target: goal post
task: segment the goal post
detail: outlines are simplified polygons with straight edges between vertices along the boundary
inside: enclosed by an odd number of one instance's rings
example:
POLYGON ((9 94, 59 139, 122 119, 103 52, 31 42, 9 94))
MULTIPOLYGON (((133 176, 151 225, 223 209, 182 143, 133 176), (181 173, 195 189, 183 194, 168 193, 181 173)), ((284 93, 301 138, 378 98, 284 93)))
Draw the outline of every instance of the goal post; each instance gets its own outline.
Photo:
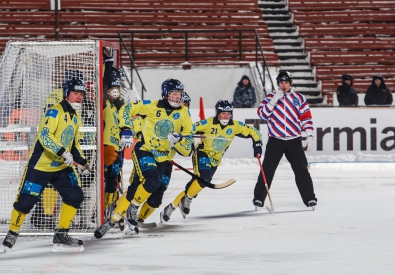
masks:
MULTIPOLYGON (((104 165, 102 153, 103 143, 102 135, 103 123, 102 115, 103 109, 103 66, 102 47, 108 46, 120 51, 117 44, 104 41, 82 40, 80 41, 9 41, 0 60, 0 221, 0 234, 8 231, 11 213, 28 157, 29 151, 36 140, 38 126, 41 118, 47 108, 63 99, 62 87, 65 80, 75 77, 84 81, 87 87, 87 93, 80 112, 81 120, 79 139, 83 151, 92 167, 92 173, 87 177, 80 177, 84 194, 84 200, 71 226, 71 232, 93 232, 95 227, 103 221, 103 215, 104 165)), ((49 183, 40 200, 26 217, 20 233, 52 234, 57 224, 61 202, 61 198, 49 183)))

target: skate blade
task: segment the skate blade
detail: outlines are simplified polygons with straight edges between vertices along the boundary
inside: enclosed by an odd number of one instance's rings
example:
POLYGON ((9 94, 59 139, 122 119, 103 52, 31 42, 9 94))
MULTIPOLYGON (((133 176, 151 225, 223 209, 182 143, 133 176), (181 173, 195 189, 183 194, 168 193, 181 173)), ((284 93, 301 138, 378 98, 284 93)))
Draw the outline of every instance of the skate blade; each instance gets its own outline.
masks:
POLYGON ((160 221, 161 223, 165 223, 166 222, 163 218, 163 210, 160 214, 160 221))
POLYGON ((6 246, 3 246, 3 253, 5 253, 10 250, 12 249, 6 246))
POLYGON ((79 252, 84 251, 84 246, 82 245, 76 246, 72 246, 60 244, 54 244, 52 250, 54 252, 79 252))
POLYGON ((132 235, 134 231, 137 234, 139 234, 139 231, 138 226, 136 226, 132 225, 126 218, 126 223, 128 227, 128 230, 124 233, 127 235, 132 235))
POLYGON ((180 203, 179 206, 178 206, 183 217, 185 219, 188 214, 187 214, 182 210, 181 205, 180 203))

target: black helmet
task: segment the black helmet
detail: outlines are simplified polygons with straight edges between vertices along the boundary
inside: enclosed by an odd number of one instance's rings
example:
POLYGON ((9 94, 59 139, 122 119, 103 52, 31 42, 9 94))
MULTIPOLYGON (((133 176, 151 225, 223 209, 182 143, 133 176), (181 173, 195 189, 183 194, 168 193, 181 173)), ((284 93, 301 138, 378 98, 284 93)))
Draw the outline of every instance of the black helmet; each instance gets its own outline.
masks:
POLYGON ((182 98, 183 103, 187 103, 189 108, 191 101, 191 100, 190 96, 185 92, 184 93, 183 100, 182 98))
POLYGON ((63 86, 63 94, 65 98, 69 96, 70 92, 75 91, 84 93, 85 96, 86 92, 86 86, 82 80, 74 78, 72 78, 72 79, 65 82, 63 86))
POLYGON ((122 70, 114 67, 112 67, 112 74, 113 78, 114 76, 122 81, 125 81, 126 80, 126 76, 122 70))
POLYGON ((162 88, 161 86, 162 92, 162 96, 163 98, 168 96, 168 94, 172 91, 179 91, 183 92, 184 90, 184 86, 179 80, 175 79, 166 79, 162 84, 162 88))
POLYGON ((215 106, 216 114, 217 115, 222 112, 230 112, 233 116, 233 108, 234 108, 232 104, 227 100, 219 100, 216 104, 215 106))
POLYGON ((281 81, 288 81, 292 86, 292 82, 293 78, 291 74, 287 71, 280 71, 276 79, 277 82, 277 86, 281 81))
POLYGON ((184 86, 179 80, 175 79, 166 79, 162 84, 161 91, 162 89, 162 98, 163 98, 174 108, 179 108, 181 105, 183 101, 184 93, 184 86), (168 97, 171 92, 173 92, 176 91, 181 92, 181 97, 179 102, 172 102, 168 100, 168 97))

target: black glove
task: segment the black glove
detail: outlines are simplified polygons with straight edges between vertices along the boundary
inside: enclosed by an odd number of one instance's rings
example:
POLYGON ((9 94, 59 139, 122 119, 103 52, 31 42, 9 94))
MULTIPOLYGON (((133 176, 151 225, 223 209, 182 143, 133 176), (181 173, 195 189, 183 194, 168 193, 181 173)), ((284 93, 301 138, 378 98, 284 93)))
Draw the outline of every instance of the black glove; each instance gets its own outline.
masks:
POLYGON ((261 156, 262 154, 262 142, 260 141, 256 142, 254 142, 253 145, 254 153, 254 157, 257 157, 257 155, 261 156))

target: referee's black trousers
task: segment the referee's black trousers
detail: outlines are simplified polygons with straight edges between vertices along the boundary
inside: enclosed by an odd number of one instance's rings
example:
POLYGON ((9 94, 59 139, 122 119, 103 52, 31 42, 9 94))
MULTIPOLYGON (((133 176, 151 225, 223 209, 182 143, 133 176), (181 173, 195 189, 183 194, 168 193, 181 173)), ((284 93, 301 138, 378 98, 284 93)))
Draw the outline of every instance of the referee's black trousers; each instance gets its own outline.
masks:
MULTIPOLYGON (((310 174, 307 167, 307 160, 302 145, 301 138, 297 138, 289 140, 283 140, 270 137, 267 144, 263 164, 263 168, 269 189, 270 187, 277 167, 283 155, 287 158, 295 175, 296 184, 304 203, 307 207, 310 200, 317 200, 315 196, 313 184, 310 174)), ((267 194, 264 184, 262 175, 260 172, 254 191, 254 200, 259 200, 264 202, 267 194)))

